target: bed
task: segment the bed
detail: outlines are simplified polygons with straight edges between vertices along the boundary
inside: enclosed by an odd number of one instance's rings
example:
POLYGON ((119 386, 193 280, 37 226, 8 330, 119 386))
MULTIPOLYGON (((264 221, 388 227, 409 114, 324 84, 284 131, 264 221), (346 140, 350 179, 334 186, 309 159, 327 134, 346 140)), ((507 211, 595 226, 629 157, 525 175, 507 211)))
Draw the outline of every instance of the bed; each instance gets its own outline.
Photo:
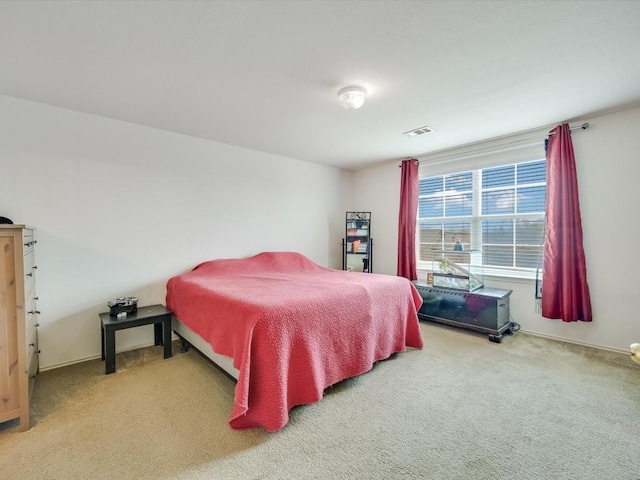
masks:
POLYGON ((210 358, 237 380, 229 424, 234 429, 262 427, 268 431, 278 431, 287 424, 291 407, 319 401, 327 387, 370 370, 374 364, 410 347, 420 349, 423 345, 417 314, 423 301, 413 284, 405 278, 379 274, 357 273, 324 268, 297 252, 264 252, 249 258, 212 260, 201 263, 191 271, 171 278, 167 283, 166 305, 173 313, 174 330, 178 335, 210 358))

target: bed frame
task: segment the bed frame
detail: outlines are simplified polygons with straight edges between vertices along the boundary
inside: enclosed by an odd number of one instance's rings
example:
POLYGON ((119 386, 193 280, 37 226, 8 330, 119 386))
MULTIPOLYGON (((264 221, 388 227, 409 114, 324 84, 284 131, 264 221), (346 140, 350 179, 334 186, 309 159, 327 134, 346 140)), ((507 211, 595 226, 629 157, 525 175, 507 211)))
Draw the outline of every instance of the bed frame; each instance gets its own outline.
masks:
POLYGON ((233 361, 231 358, 215 353, 210 345, 197 334, 182 323, 176 318, 172 316, 172 329, 181 340, 182 344, 181 352, 187 352, 190 346, 194 348, 214 364, 218 368, 235 381, 237 381, 239 375, 239 371, 233 367, 233 361))

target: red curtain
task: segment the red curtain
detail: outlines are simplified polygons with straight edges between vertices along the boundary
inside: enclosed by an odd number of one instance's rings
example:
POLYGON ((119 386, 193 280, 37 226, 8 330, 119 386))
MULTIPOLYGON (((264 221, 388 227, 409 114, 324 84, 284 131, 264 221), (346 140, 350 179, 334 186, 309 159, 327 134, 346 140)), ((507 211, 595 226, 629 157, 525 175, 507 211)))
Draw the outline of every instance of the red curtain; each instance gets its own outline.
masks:
POLYGON ((419 172, 419 162, 415 159, 410 159, 402 162, 401 167, 401 184, 399 218, 397 270, 397 275, 408 278, 410 280, 417 280, 415 237, 416 233, 416 223, 418 204, 419 172))
POLYGON ((547 167, 546 238, 544 248, 542 295, 542 317, 570 322, 580 320, 588 322, 592 320, 592 314, 583 246, 583 235, 580 211, 575 161, 569 124, 562 124, 551 131, 548 141, 546 160, 547 167))

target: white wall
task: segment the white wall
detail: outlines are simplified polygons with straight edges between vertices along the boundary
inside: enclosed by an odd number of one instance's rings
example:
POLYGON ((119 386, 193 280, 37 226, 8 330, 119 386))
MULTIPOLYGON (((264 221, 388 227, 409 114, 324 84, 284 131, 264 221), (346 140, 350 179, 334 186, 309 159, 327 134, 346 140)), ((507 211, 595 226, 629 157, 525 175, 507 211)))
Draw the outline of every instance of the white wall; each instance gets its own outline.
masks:
POLYGON ((355 171, 353 179, 352 211, 371 211, 371 227, 370 234, 373 241, 372 268, 373 273, 384 273, 393 275, 397 274, 397 244, 398 214, 400 187, 400 170, 397 166, 400 162, 394 162, 355 171))
MULTIPOLYGON (((107 310, 106 301, 121 296, 139 296, 139 305, 164 303, 166 280, 205 260, 223 257, 242 257, 269 250, 297 250, 322 265, 341 268, 340 238, 344 235, 344 218, 351 174, 336 169, 21 100, 0 96, 0 215, 37 228, 37 288, 39 299, 41 364, 43 369, 100 355, 100 334, 98 313, 107 310)), ((153 342, 151 326, 117 332, 117 351, 153 342)))
MULTIPOLYGON (((373 271, 395 275, 400 168, 397 161, 349 173, 331 168, 16 99, 0 96, 0 215, 37 227, 37 250, 41 361, 43 369, 98 356, 100 352, 99 312, 105 311, 108 299, 128 295, 138 295, 141 304, 164 303, 166 280, 206 259, 250 255, 267 250, 298 250, 323 266, 341 267, 340 239, 344 237, 344 213, 348 210, 372 211, 373 271)), ((640 203, 640 108, 587 120, 592 126, 573 135, 579 178, 587 265, 595 321, 568 324, 543 318, 536 312, 531 282, 487 280, 487 285, 512 289, 511 314, 525 331, 626 352, 630 343, 640 341, 640 319, 636 283, 640 273, 640 258, 633 242, 640 237, 640 225, 628 213, 640 203)), ((150 343, 153 337, 149 326, 118 332, 117 345, 119 351, 150 343)))
MULTIPOLYGON (((594 317, 592 323, 578 322, 568 323, 543 318, 535 309, 534 287, 531 281, 521 280, 502 281, 487 278, 486 285, 497 288, 514 289, 511 298, 511 315, 521 326, 522 330, 567 341, 627 352, 630 344, 640 341, 640 292, 637 287, 640 276, 640 252, 634 242, 640 239, 640 225, 633 210, 640 206, 640 109, 632 109, 623 112, 586 119, 590 124, 589 130, 573 132, 573 142, 577 165, 587 268, 594 317)), ((396 269, 400 170, 397 161, 357 171, 353 181, 355 198, 359 209, 372 211, 372 228, 375 232, 376 246, 374 253, 375 271, 395 275, 396 269)))

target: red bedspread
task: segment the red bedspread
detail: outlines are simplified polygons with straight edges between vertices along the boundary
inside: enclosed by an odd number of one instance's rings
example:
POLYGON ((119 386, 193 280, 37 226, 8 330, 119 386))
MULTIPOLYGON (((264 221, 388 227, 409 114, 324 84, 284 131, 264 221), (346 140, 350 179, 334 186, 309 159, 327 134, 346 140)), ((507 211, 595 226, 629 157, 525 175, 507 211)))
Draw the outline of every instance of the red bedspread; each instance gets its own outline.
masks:
POLYGON ((280 430, 288 421, 290 409, 295 406, 320 401, 326 388, 342 380, 369 371, 374 363, 409 347, 421 348, 423 344, 417 316, 422 299, 411 282, 404 278, 385 275, 348 272, 321 267, 300 254, 289 252, 267 252, 245 259, 226 259, 209 261, 199 265, 191 272, 171 278, 167 284, 167 306, 176 318, 208 342, 216 353, 230 357, 239 373, 234 403, 229 422, 232 428, 264 427, 268 431, 280 430))

